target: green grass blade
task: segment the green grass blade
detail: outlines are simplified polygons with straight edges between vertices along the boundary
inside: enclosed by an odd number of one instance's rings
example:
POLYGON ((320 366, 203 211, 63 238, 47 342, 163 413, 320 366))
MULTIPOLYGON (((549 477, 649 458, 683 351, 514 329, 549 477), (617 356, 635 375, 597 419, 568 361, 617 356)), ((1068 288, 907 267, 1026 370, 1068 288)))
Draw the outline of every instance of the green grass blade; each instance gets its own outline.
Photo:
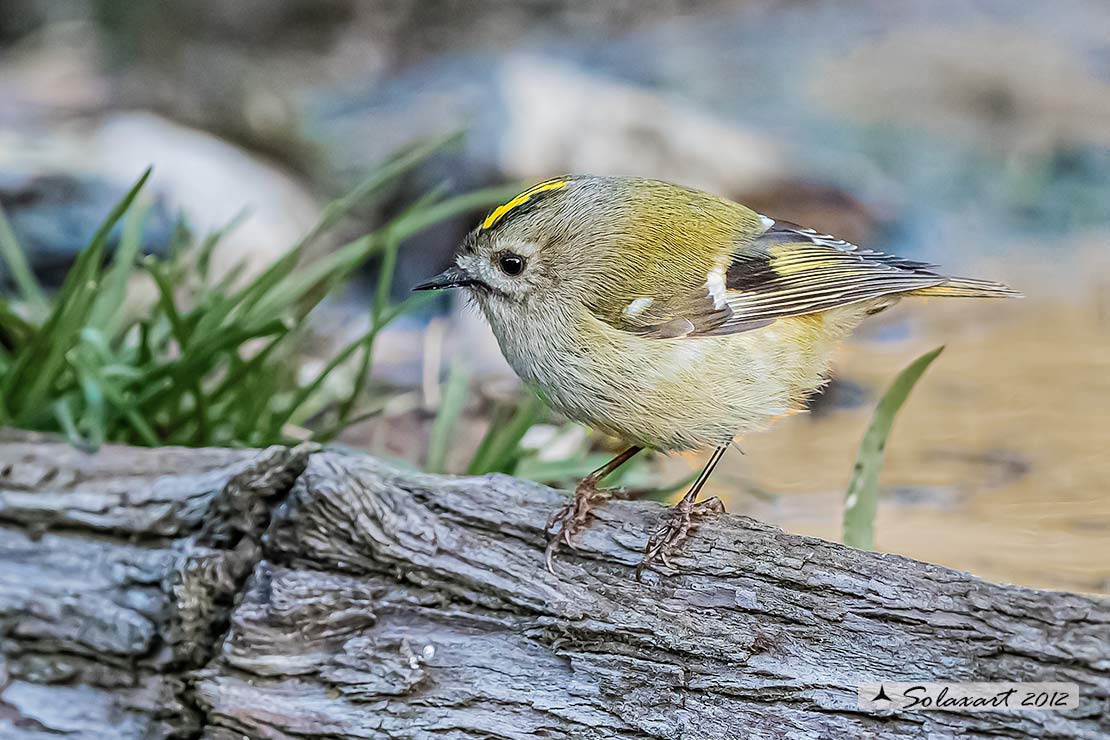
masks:
POLYGON ((109 413, 117 414, 128 422, 143 444, 153 447, 165 442, 154 431, 148 422, 139 412, 139 405, 134 397, 111 381, 100 364, 100 358, 94 358, 90 352, 82 352, 82 349, 92 349, 92 345, 87 341, 69 353, 69 360, 79 378, 80 392, 93 408, 93 413, 104 415, 100 419, 84 414, 85 422, 92 427, 93 439, 88 440, 87 444, 93 444, 101 429, 107 429, 109 413))
POLYGON ((367 337, 361 349, 360 357, 350 395, 340 404, 337 423, 340 429, 345 428, 345 420, 350 417, 356 404, 363 393, 370 376, 374 345, 379 333, 400 316, 435 300, 434 294, 426 292, 412 295, 394 306, 390 306, 386 303, 380 315, 372 319, 372 325, 378 329, 367 337))
POLYGON ((81 253, 70 270, 55 300, 54 308, 44 325, 28 343, 21 348, 19 354, 5 378, 0 394, 5 398, 14 400, 14 394, 19 393, 18 404, 9 402, 9 409, 17 419, 22 415, 36 415, 46 406, 50 390, 66 367, 66 355, 74 343, 77 335, 86 324, 89 312, 98 290, 102 263, 108 237, 117 222, 128 210, 149 177, 151 171, 149 167, 128 193, 115 207, 99 228, 88 246, 81 253))
POLYGON ((68 272, 61 290, 55 300, 56 305, 63 305, 73 293, 83 290, 89 277, 100 273, 108 238, 118 222, 128 211, 151 174, 151 169, 147 168, 141 177, 124 197, 113 209, 101 224, 88 245, 78 256, 73 266, 68 272))
MULTIPOLYGON (((384 251, 379 269, 378 284, 371 311, 371 326, 382 327, 382 318, 389 305, 400 242, 387 230, 385 238, 383 239, 384 251)), ((362 393, 369 376, 373 353, 373 347, 376 336, 376 331, 362 347, 352 390, 348 397, 341 405, 339 411, 339 423, 349 416, 362 393)))
POLYGON ((13 347, 19 346, 35 331, 34 327, 20 316, 4 298, 0 296, 0 349, 5 345, 13 347))
POLYGON ((289 331, 289 324, 279 319, 274 319, 259 326, 245 327, 229 327, 223 332, 217 335, 206 337, 199 337, 192 345, 192 351, 189 356, 181 356, 149 368, 144 375, 144 383, 150 383, 169 377, 178 380, 186 378, 188 374, 201 371, 212 358, 219 353, 233 350, 251 340, 268 337, 289 331))
POLYGON ((944 351, 942 346, 919 357, 899 374, 884 394, 876 408, 869 427, 862 440, 850 483, 846 493, 843 532, 845 544, 861 549, 874 549, 874 526, 879 494, 879 479, 884 460, 886 442, 898 412, 916 383, 928 367, 944 351))
MULTIPOLYGON (((289 263, 280 271, 268 275, 255 286, 256 290, 244 299, 240 311, 243 321, 249 322, 276 315, 296 304, 295 317, 302 318, 329 292, 359 267, 391 244, 397 244, 438 222, 501 201, 510 190, 503 188, 491 188, 448 198, 438 203, 431 202, 437 195, 433 193, 421 199, 379 230, 348 243, 332 253, 298 270, 294 270, 294 263, 289 263)), ((390 270, 383 281, 388 285, 392 278, 390 270)), ((385 298, 376 298, 376 310, 381 310, 378 302, 385 298)))
MULTIPOLYGON (((433 193, 422 198, 376 232, 365 235, 344 245, 332 253, 320 258, 296 271, 290 269, 244 304, 242 311, 246 321, 254 321, 263 316, 273 316, 298 303, 295 313, 297 318, 303 317, 332 289, 375 255, 438 222, 476 208, 476 203, 489 204, 491 191, 479 191, 485 198, 476 200, 471 194, 455 196, 438 203, 431 202, 437 196, 433 193)), ((382 282, 388 286, 393 278, 391 270, 384 274, 382 282)), ((375 298, 375 307, 381 299, 375 298)))
POLYGON ((519 444, 527 431, 541 419, 544 406, 538 397, 527 391, 512 415, 505 423, 500 423, 495 419, 480 444, 467 469, 467 475, 477 475, 492 472, 500 472, 511 473, 522 452, 519 444))
POLYGON ((446 461, 455 429, 465 407, 469 382, 469 374, 463 365, 456 363, 451 366, 443 391, 440 405, 433 423, 428 444, 425 468, 428 472, 441 473, 446 472, 446 461))
POLYGON ((54 401, 51 406, 54 415, 62 432, 72 446, 82 450, 89 450, 93 449, 80 434, 67 396, 54 401))
POLYGON ((144 416, 139 413, 138 406, 136 399, 105 377, 101 368, 90 364, 83 364, 80 369, 88 376, 88 382, 95 384, 104 401, 114 412, 119 414, 130 426, 136 434, 139 441, 148 446, 157 446, 165 441, 160 439, 144 416))
MULTIPOLYGON (((172 287, 169 277, 153 257, 143 261, 144 268, 151 274, 158 288, 160 304, 170 323, 171 330, 179 346, 182 356, 191 355, 191 338, 176 306, 172 287)), ((192 444, 199 446, 208 442, 208 404, 202 385, 202 371, 188 374, 187 379, 193 401, 193 414, 196 426, 192 444)), ((215 363, 205 363, 209 368, 214 367, 215 363)))
POLYGON ((367 421, 382 414, 386 407, 385 403, 380 401, 377 405, 353 414, 333 425, 314 432, 311 437, 312 441, 322 444, 326 444, 330 442, 348 427, 367 421))
POLYGON ((379 328, 373 327, 357 339, 350 343, 330 360, 311 382, 298 389, 292 400, 281 414, 275 415, 270 425, 270 434, 274 436, 279 435, 281 430, 292 418, 296 413, 313 395, 319 391, 327 379, 336 369, 350 358, 365 343, 372 340, 379 328))
MULTIPOLYGON (((374 254, 384 247, 395 252, 399 245, 395 230, 417 207, 413 207, 380 233, 369 234, 345 245, 334 253, 318 260, 287 280, 280 282, 270 294, 260 299, 244 317, 244 321, 259 320, 263 317, 279 314, 294 302, 303 301, 296 312, 296 318, 301 319, 324 296, 374 254)), ((275 418, 274 423, 279 429, 290 421, 295 412, 320 387, 327 375, 356 351, 362 349, 354 390, 340 408, 340 420, 349 415, 363 389, 372 354, 373 343, 378 333, 390 322, 401 314, 403 310, 387 310, 387 303, 379 304, 376 298, 371 330, 344 349, 340 357, 335 358, 315 381, 301 390, 287 410, 275 418)), ((392 278, 392 260, 384 277, 379 283, 379 293, 384 287, 387 294, 392 278)), ((423 303, 423 297, 414 297, 401 303, 399 309, 406 309, 423 303)), ((404 234, 411 234, 406 230, 400 230, 404 234)))
POLYGON ((423 143, 394 158, 378 169, 348 194, 329 203, 316 225, 281 258, 239 293, 234 302, 242 305, 244 311, 253 311, 257 303, 265 296, 273 294, 281 281, 291 275, 308 247, 347 216, 357 207, 368 201, 402 176, 416 167, 438 151, 461 140, 461 134, 453 134, 423 143))
POLYGON ((7 264, 11 277, 22 297, 29 305, 36 315, 45 315, 49 308, 49 304, 42 288, 30 267, 22 248, 18 242, 2 207, 0 207, 0 260, 7 264))
POLYGON ((490 417, 489 425, 478 446, 473 454, 465 472, 468 475, 476 475, 485 470, 487 460, 490 456, 491 450, 496 442, 497 432, 507 424, 512 415, 512 410, 499 409, 495 408, 490 417))
POLYGON ((209 400, 214 403, 219 401, 230 391, 237 387, 241 387, 245 379, 249 377, 251 373, 258 372, 283 341, 288 337, 292 327, 287 327, 287 331, 280 333, 269 341, 266 345, 247 360, 238 363, 230 369, 225 377, 210 395, 209 400))
MULTIPOLYGON (((573 485, 591 472, 603 466, 614 457, 610 453, 590 453, 576 455, 567 459, 542 460, 536 455, 530 455, 523 458, 513 472, 516 476, 550 485, 573 485)), ((613 481, 607 477, 606 483, 611 485, 613 481)))
POLYGON ((435 138, 419 144, 400 154, 379 168, 349 193, 327 205, 321 220, 309 233, 302 242, 313 240, 331 228, 348 215, 357 207, 441 150, 459 143, 462 139, 461 131, 448 135, 435 138))
POLYGON ((388 232, 383 242, 383 252, 381 261, 378 267, 379 274, 377 286, 371 313, 371 320, 373 324, 377 324, 381 316, 389 305, 400 242, 388 232))
POLYGON ((155 258, 149 257, 143 261, 142 266, 151 276, 155 282, 159 295, 159 303, 170 324, 171 332, 178 343, 181 353, 185 354, 190 344, 190 337, 186 327, 176 306, 173 290, 169 277, 155 258))
POLYGON ((381 248, 381 240, 371 233, 344 245, 337 250, 295 271, 291 269, 270 286, 242 306, 239 320, 245 324, 284 313, 294 304, 301 304, 295 312, 297 319, 306 314, 320 300, 306 300, 311 295, 322 297, 381 248))
POLYGON ((213 232, 206 237, 197 251, 194 262, 197 274, 202 282, 207 282, 210 273, 211 259, 218 245, 231 233, 237 229, 246 221, 252 211, 248 206, 239 211, 222 227, 213 232))
POLYGON ((81 376, 79 380, 85 399, 86 412, 83 425, 88 431, 87 443, 90 448, 95 450, 104 444, 107 436, 108 426, 108 418, 106 405, 102 391, 97 383, 91 378, 81 376))
MULTIPOLYGON (((378 334, 399 316, 434 299, 432 295, 424 293, 411 296, 395 306, 387 308, 378 322, 372 325, 370 329, 343 349, 319 372, 314 380, 297 390, 292 401, 279 413, 274 416, 269 428, 271 436, 280 435, 280 429, 290 422, 304 404, 320 390, 326 380, 336 369, 353 356, 355 352, 361 350, 365 358, 372 354, 373 344, 378 334)), ((365 387, 365 375, 361 375, 355 379, 352 392, 341 405, 338 419, 333 426, 337 431, 341 431, 353 421, 348 421, 355 403, 365 387)), ((369 369, 360 364, 360 370, 365 374, 369 369)))
POLYGON ((137 257, 142 245, 143 228, 150 209, 149 205, 139 203, 127 214, 120 240, 110 266, 102 279, 99 292, 92 309, 88 324, 99 329, 109 337, 115 336, 123 321, 123 311, 129 280, 132 274, 137 257))
POLYGON ((396 238, 402 239, 417 233, 441 221, 470 212, 479 211, 500 204, 521 191, 519 185, 506 186, 502 185, 473 191, 449 197, 427 207, 410 209, 408 213, 399 218, 394 227, 396 238))

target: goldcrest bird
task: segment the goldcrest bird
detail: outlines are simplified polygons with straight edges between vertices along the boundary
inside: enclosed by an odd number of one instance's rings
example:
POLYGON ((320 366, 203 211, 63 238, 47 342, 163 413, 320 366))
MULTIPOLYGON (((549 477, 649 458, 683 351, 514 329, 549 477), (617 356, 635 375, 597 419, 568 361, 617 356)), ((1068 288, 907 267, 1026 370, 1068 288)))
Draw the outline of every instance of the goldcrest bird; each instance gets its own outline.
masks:
POLYGON ((609 495, 596 487, 601 480, 644 448, 666 451, 714 449, 706 468, 649 541, 636 576, 656 559, 663 559, 687 537, 694 515, 722 508, 716 499, 698 503, 697 495, 732 440, 802 408, 808 396, 823 386, 834 347, 866 317, 894 304, 901 296, 1002 297, 1019 295, 1000 283, 946 276, 931 265, 859 247, 826 234, 772 218, 706 192, 649 179, 571 175, 540 182, 490 212, 465 239, 452 267, 414 289, 464 288, 485 314, 510 366, 549 405, 571 419, 622 440, 628 449, 579 483, 574 499, 548 521, 547 561, 586 524, 591 508, 609 495))

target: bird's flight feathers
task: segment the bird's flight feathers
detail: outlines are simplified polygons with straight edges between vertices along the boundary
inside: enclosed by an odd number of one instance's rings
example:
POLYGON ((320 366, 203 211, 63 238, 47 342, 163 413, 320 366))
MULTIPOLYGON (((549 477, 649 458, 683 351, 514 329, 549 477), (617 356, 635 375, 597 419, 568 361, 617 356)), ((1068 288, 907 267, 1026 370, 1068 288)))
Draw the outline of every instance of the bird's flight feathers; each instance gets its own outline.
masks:
POLYGON ((705 336, 735 333, 765 326, 781 318, 815 313, 896 294, 944 295, 999 297, 1018 294, 999 283, 947 277, 936 272, 933 265, 860 248, 848 242, 787 222, 763 218, 764 230, 751 238, 740 240, 717 266, 707 272, 697 289, 677 295, 641 295, 630 297, 620 308, 598 316, 618 328, 649 337, 666 338, 705 336))

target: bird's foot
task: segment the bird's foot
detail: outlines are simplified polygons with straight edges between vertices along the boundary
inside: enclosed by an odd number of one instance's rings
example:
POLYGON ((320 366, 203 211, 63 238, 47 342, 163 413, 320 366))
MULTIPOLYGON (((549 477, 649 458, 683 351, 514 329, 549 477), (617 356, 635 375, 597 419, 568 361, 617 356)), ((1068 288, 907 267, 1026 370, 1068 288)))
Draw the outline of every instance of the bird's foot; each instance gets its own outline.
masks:
POLYGON ((651 566, 657 560, 670 567, 668 556, 674 553, 687 538, 690 532, 696 528, 695 519, 708 515, 716 515, 724 513, 724 506, 718 498, 714 497, 698 502, 683 499, 664 515, 664 522, 653 534, 646 545, 643 558, 636 568, 635 575, 637 580, 641 580, 643 571, 651 566))
POLYGON ((588 478, 578 484, 575 490, 574 498, 550 517, 545 528, 548 544, 545 551, 545 559, 548 570, 554 575, 553 558, 563 543, 572 550, 576 549, 571 538, 585 527, 595 506, 613 497, 614 491, 598 488, 595 480, 588 478))

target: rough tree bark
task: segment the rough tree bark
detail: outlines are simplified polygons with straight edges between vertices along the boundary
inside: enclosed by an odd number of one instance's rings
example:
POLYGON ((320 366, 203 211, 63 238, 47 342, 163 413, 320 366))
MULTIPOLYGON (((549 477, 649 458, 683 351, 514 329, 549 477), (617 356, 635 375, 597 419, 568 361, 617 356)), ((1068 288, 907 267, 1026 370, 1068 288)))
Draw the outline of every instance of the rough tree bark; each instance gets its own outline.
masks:
POLYGON ((106 449, 92 457, 55 444, 0 443, 0 737, 27 738, 445 738, 842 738, 965 737, 1104 738, 1110 736, 1110 602, 1092 597, 991 584, 945 568, 791 535, 742 517, 728 516, 701 526, 670 570, 635 581, 630 574, 660 507, 646 503, 615 502, 603 507, 575 553, 557 559, 558 578, 544 569, 542 524, 564 494, 502 476, 458 480, 396 470, 370 458, 298 448, 255 451, 106 449), (856 684, 877 679, 1075 681, 1083 694, 1079 709, 1055 713, 861 712, 855 708, 856 684))

